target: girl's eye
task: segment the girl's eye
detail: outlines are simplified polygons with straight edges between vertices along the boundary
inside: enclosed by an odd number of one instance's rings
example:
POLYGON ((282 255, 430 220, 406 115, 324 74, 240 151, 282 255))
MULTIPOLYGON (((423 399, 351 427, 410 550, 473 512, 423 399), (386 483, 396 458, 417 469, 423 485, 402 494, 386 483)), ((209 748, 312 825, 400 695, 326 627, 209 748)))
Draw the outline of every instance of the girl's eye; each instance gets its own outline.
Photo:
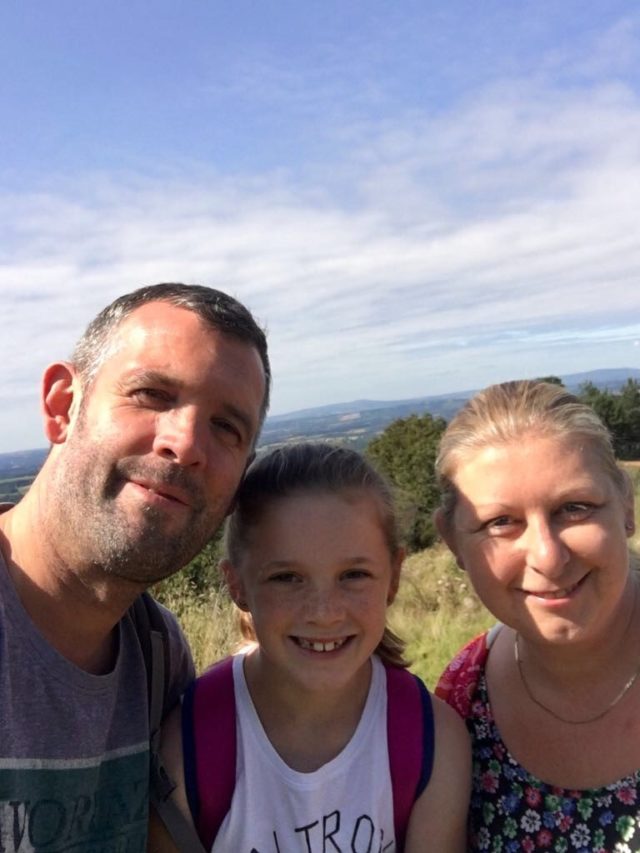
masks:
POLYGON ((361 568, 354 568, 347 571, 343 573, 343 578, 347 580, 360 580, 365 579, 371 577, 371 573, 369 570, 361 568))
POLYGON ((288 584, 291 583, 296 583, 300 581, 300 577, 293 572, 287 572, 283 571, 270 576, 269 581, 271 582, 288 584))

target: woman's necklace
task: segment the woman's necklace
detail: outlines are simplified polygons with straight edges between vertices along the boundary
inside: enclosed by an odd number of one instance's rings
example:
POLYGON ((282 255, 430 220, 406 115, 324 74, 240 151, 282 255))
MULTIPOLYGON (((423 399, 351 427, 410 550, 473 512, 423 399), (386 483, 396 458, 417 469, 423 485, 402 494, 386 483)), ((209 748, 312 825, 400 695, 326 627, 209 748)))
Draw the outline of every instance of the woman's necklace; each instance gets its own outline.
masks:
POLYGON ((566 718, 560 715, 534 696, 525 677, 519 651, 519 635, 516 631, 514 641, 514 651, 515 659, 522 684, 529 698, 534 704, 559 721, 567 724, 576 725, 581 725, 591 723, 601 719, 607 714, 621 701, 637 680, 640 673, 640 661, 634 672, 619 692, 604 710, 589 718, 577 720, 566 718))

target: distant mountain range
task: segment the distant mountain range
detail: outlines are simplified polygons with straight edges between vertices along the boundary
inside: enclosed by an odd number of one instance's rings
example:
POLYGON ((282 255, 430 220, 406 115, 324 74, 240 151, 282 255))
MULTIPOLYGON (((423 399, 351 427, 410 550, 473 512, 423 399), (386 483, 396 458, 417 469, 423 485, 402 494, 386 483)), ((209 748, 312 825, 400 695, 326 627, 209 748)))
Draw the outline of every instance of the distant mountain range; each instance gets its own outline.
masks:
MULTIPOLYGON (((342 441, 360 449, 396 419, 426 412, 449 420, 477 389, 466 391, 394 401, 360 400, 331 404, 268 417, 261 434, 260 447, 265 448, 295 440, 309 439, 342 441)), ((567 388, 577 392, 585 382, 591 382, 602 390, 617 391, 629 378, 640 382, 640 368, 612 368, 559 376, 567 388)), ((33 477, 44 461, 47 451, 43 449, 0 454, 0 481, 7 479, 25 480, 33 477)))

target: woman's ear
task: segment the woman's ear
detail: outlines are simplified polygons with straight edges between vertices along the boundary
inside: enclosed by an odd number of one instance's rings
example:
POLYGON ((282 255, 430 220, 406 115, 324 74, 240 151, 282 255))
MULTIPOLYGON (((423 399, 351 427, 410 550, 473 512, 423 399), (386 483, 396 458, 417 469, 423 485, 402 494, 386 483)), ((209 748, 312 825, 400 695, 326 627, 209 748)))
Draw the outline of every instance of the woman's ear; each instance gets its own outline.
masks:
POLYGON ((622 471, 625 483, 624 508, 624 520, 627 537, 633 536, 635 532, 635 492, 632 480, 628 472, 625 470, 622 471))
POLYGON ((465 568, 457 551, 452 523, 447 517, 443 509, 440 507, 433 513, 433 518, 439 535, 445 543, 455 558, 459 568, 464 571, 465 568))
POLYGON ((41 392, 41 405, 44 418, 44 425, 45 435, 52 444, 62 444, 67 440, 70 427, 78 410, 81 396, 80 382, 73 365, 67 362, 56 362, 47 367, 43 376, 41 392))
POLYGON ((236 606, 243 611, 248 611, 248 605, 246 599, 244 584, 238 570, 228 559, 223 559, 220 564, 220 569, 223 574, 232 599, 236 606))

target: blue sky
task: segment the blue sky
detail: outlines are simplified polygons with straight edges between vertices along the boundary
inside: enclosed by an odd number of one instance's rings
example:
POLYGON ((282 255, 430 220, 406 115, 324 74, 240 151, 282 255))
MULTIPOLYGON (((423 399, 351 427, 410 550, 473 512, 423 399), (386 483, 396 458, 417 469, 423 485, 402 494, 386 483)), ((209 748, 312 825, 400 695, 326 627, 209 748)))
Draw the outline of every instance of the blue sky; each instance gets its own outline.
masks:
POLYGON ((47 361, 67 357, 87 321, 112 298, 145 283, 172 280, 201 282, 229 291, 245 302, 268 329, 274 370, 273 413, 357 398, 397 399, 465 389, 510 378, 640 364, 640 11, 633 1, 491 2, 256 0, 172 2, 38 2, 23 0, 0 8, 0 293, 4 310, 0 346, 0 452, 43 445, 38 405, 38 382, 47 361))

